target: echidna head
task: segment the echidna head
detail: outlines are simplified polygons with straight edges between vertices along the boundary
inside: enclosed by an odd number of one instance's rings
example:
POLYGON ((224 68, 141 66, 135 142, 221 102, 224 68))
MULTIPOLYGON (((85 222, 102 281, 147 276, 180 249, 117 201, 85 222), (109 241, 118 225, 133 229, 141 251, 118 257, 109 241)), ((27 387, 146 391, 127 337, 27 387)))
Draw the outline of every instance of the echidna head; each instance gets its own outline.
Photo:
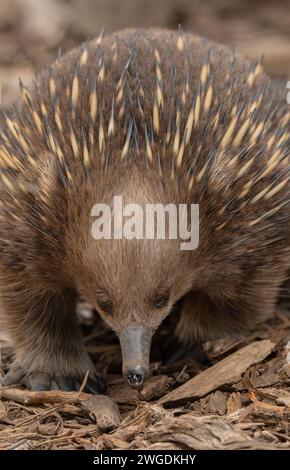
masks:
POLYGON ((173 306, 190 288, 190 271, 185 252, 180 251, 176 241, 155 240, 100 240, 96 249, 97 253, 90 253, 87 265, 89 271, 81 289, 88 301, 93 304, 103 319, 117 334, 120 340, 122 355, 124 377, 133 388, 140 388, 148 374, 151 339, 155 331, 162 321, 170 312, 173 306), (95 257, 96 270, 91 271, 92 261, 95 257))
MULTIPOLYGON (((123 364, 123 375, 132 387, 141 388, 148 373, 151 339, 156 329, 169 313, 176 302, 189 291, 192 284, 192 253, 181 249, 179 237, 170 239, 165 233, 165 238, 158 238, 155 231, 155 238, 151 239, 146 236, 144 223, 144 232, 139 231, 143 222, 133 223, 132 214, 127 213, 122 222, 123 230, 120 236, 116 238, 114 231, 107 231, 105 214, 106 209, 103 205, 95 207, 92 211, 94 218, 92 229, 92 236, 87 239, 82 254, 82 264, 77 270, 82 273, 78 278, 79 290, 83 295, 97 310, 102 318, 116 333, 120 340, 123 364), (124 232, 125 225, 130 219, 132 223, 129 227, 134 235, 130 240, 130 234, 124 232), (102 229, 102 238, 97 230, 102 229)), ((136 218, 139 209, 146 211, 146 203, 154 201, 155 192, 149 197, 145 197, 145 190, 139 192, 137 184, 133 192, 122 193, 123 215, 126 209, 128 202, 136 206, 129 206, 136 218)), ((108 205, 108 218, 114 215, 113 220, 116 225, 116 208, 112 201, 108 205)), ((157 203, 164 203, 163 198, 158 197, 157 203)))

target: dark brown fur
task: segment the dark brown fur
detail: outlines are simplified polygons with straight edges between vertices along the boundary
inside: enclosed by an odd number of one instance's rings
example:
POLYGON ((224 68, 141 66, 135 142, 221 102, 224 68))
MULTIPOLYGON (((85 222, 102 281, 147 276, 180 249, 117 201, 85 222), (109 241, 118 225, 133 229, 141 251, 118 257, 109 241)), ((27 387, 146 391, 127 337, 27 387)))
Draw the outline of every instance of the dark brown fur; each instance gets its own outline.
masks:
POLYGON ((5 383, 21 380, 32 388, 57 386, 73 390, 82 379, 87 369, 91 370, 91 390, 98 388, 98 380, 80 338, 74 312, 76 295, 81 294, 97 308, 103 318, 118 334, 131 325, 146 325, 153 333, 178 300, 184 300, 176 332, 181 341, 189 342, 231 333, 240 334, 271 314, 290 263, 290 238, 289 183, 269 199, 264 195, 252 202, 266 187, 269 191, 289 177, 289 142, 285 98, 264 74, 259 75, 249 85, 249 75, 255 67, 225 48, 188 34, 150 30, 146 31, 126 31, 90 43, 58 60, 53 67, 39 76, 28 100, 20 99, 10 117, 28 145, 29 151, 22 146, 7 123, 2 135, 2 172, 0 246, 0 289, 4 322, 15 349, 15 366, 5 383), (198 203, 200 207, 200 243, 198 249, 191 252, 180 252, 177 241, 115 240, 95 241, 91 236, 91 209, 98 202, 111 204, 112 196, 122 194, 125 201, 139 203, 198 203), (198 90, 201 98, 200 115, 179 167, 173 149, 175 136, 180 133, 179 150, 191 106, 196 107, 198 90), (157 87, 156 65, 160 62, 163 105, 159 106, 159 130, 155 129, 152 114, 157 87), (227 146, 221 150, 219 145, 229 126, 233 116, 237 116, 237 123, 227 146), (98 109, 95 122, 89 117, 90 95, 95 88, 98 98, 98 109), (240 143, 233 145, 236 136, 251 111, 250 126, 240 143), (204 82, 200 83, 201 70, 210 49, 210 71, 204 82), (109 137, 108 132, 113 96, 115 113, 115 134, 109 137), (278 150, 279 163, 261 178, 269 161, 278 150), (263 131, 250 147, 250 137, 261 122, 266 122, 263 131), (208 111, 204 112, 204 103, 211 83, 213 83, 213 98, 208 111), (166 305, 158 310, 153 306, 159 295, 168 295, 166 305), (118 84, 123 75, 123 99, 117 104, 118 84), (123 160, 121 153, 131 128, 129 149, 123 160), (89 163, 84 164, 83 142, 88 147, 89 163), (72 97, 74 76, 78 76, 78 92, 72 97), (105 149, 100 143, 100 125, 104 129, 105 149), (42 132, 38 130, 33 111, 40 117, 42 132), (62 132, 56 124, 56 108, 61 119, 62 132), (146 148, 146 133, 153 157, 152 162, 146 148), (253 163, 242 174, 238 172, 254 157, 253 163), (84 65, 79 60, 87 49, 88 59, 84 65), (255 112, 250 106, 261 97, 261 101, 255 112), (78 151, 74 151, 71 135, 73 130, 78 151), (219 111, 220 119, 215 130, 213 121, 219 111), (62 158, 55 150, 56 143, 61 150, 62 158), (109 313, 100 308, 106 302, 109 313), (171 136, 166 144, 165 137, 169 131, 171 136), (274 144, 266 146, 274 135, 274 144), (251 189, 243 195, 248 184, 251 189))

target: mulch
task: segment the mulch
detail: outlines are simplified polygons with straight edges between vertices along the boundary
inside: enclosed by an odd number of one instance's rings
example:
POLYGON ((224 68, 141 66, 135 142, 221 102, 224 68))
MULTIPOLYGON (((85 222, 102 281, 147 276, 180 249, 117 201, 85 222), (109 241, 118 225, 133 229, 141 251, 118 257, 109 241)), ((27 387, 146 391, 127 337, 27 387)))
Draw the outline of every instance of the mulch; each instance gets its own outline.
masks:
MULTIPOLYGON (((63 391, 33 392, 20 387, 0 387, 0 449, 89 449, 89 450, 104 450, 104 449, 290 449, 290 361, 287 363, 287 343, 290 340, 290 314, 287 303, 278 305, 274 318, 263 324, 252 335, 238 339, 229 337, 204 343, 198 353, 192 350, 178 360, 178 354, 172 356, 172 347, 178 347, 177 343, 170 344, 172 324, 168 321, 158 332, 152 346, 151 376, 141 393, 129 388, 121 376, 121 357, 118 341, 87 305, 80 305, 80 318, 87 348, 98 369, 104 375, 108 386, 106 396, 83 393, 86 377, 79 392, 62 392, 63 391), (166 356, 166 350, 171 350, 171 357, 177 357, 174 363, 166 356)), ((3 372, 11 360, 11 349, 2 341, 2 355, 3 372)))

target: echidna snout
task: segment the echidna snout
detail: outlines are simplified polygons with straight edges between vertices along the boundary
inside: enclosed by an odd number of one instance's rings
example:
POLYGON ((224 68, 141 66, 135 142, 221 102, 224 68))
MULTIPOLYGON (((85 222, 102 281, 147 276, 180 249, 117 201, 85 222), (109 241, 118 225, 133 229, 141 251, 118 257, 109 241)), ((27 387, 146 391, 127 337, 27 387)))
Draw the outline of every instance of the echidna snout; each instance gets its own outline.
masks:
POLYGON ((123 329, 119 335, 122 355, 122 369, 124 378, 132 388, 141 389, 143 386, 144 382, 148 375, 149 369, 149 361, 151 341, 153 332, 151 329, 142 325, 134 325, 123 329))

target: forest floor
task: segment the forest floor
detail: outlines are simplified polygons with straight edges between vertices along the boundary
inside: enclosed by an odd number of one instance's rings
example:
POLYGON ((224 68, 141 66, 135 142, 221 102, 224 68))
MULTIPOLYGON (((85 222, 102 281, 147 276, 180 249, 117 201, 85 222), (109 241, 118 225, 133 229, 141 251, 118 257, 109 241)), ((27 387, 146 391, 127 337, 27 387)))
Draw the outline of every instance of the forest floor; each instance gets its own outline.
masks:
MULTIPOLYGON (((290 357, 287 364, 287 344, 290 339, 290 325, 289 304, 280 304, 273 319, 263 324, 252 335, 238 339, 229 337, 204 343, 199 351, 192 352, 173 362, 168 359, 167 347, 172 354, 172 333, 170 321, 162 327, 155 337, 152 348, 151 376, 141 393, 131 389, 124 381, 121 375, 121 356, 118 340, 86 305, 81 306, 80 318, 87 348, 98 370, 104 377, 108 387, 106 395, 92 395, 81 392, 32 392, 19 387, 0 387, 0 449, 204 449, 285 449, 290 447, 290 357)), ((2 343, 2 363, 6 371, 11 358, 11 349, 2 343)), ((178 350, 175 342, 175 356, 178 350)))

